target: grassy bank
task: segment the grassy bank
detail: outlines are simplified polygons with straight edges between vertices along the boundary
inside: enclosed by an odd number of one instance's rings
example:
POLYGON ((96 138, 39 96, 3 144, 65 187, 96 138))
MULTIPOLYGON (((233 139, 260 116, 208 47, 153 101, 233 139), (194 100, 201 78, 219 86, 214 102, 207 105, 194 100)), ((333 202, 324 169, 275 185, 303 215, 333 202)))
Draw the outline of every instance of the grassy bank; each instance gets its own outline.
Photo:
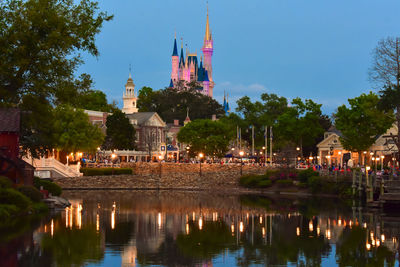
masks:
POLYGON ((1 223, 7 223, 10 219, 23 216, 37 214, 47 213, 48 209, 47 205, 42 202, 42 193, 39 191, 41 187, 53 195, 59 196, 61 193, 61 188, 57 185, 55 183, 37 178, 34 179, 34 186, 27 186, 23 185, 14 187, 11 180, 6 177, 0 176, 0 219, 1 223))
POLYGON ((341 179, 333 181, 330 177, 320 176, 318 172, 316 172, 311 169, 300 171, 293 169, 277 169, 275 170, 268 170, 265 174, 257 175, 249 174, 251 175, 245 175, 240 178, 239 184, 244 188, 269 189, 275 191, 307 191, 313 194, 324 194, 335 195, 344 198, 351 198, 351 184, 346 180, 341 179))

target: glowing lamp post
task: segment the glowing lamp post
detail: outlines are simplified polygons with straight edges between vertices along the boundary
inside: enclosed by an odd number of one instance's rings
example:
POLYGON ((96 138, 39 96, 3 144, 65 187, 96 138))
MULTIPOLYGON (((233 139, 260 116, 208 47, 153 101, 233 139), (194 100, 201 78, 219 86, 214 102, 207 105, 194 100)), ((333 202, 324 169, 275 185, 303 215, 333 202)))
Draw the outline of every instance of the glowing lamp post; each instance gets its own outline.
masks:
POLYGON ((201 163, 202 159, 204 156, 204 154, 203 153, 199 153, 200 163, 200 176, 202 176, 201 163))
POLYGON ((114 153, 111 154, 112 161, 111 159, 112 163, 112 175, 114 175, 114 159, 116 158, 116 154, 114 153))
POLYGON ((264 161, 266 167, 267 161, 267 153, 266 148, 264 145, 262 148, 264 151, 264 161))
POLYGON ((383 171, 383 161, 385 156, 383 155, 381 155, 381 171, 383 171))
POLYGON ((239 153, 241 160, 240 167, 241 165, 240 170, 240 175, 242 175, 242 171, 243 159, 244 152, 242 151, 239 152, 239 153))

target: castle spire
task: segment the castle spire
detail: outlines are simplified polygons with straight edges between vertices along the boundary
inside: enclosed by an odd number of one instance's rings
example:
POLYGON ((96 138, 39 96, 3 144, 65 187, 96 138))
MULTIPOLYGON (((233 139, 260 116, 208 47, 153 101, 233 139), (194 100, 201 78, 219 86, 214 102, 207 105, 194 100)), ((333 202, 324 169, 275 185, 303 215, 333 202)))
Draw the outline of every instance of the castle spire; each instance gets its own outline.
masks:
POLYGON ((211 40, 211 33, 209 25, 209 17, 208 6, 208 2, 207 4, 207 12, 206 27, 205 37, 204 39, 208 41, 211 40))
POLYGON ((175 34, 174 44, 172 57, 173 56, 178 56, 177 47, 176 37, 176 33, 175 34))

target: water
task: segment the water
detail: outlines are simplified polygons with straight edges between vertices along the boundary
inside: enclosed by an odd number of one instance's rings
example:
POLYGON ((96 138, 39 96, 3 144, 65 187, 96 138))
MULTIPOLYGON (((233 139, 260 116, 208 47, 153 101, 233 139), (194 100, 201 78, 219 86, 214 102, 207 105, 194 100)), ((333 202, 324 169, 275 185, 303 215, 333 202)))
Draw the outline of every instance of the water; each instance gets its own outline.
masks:
POLYGON ((0 266, 394 266, 398 266, 397 257, 400 219, 390 215, 377 212, 369 212, 354 202, 343 203, 334 199, 312 199, 292 197, 284 198, 241 195, 221 195, 212 193, 137 191, 66 191, 63 195, 73 203, 71 207, 44 219, 32 218, 0 229, 0 266))

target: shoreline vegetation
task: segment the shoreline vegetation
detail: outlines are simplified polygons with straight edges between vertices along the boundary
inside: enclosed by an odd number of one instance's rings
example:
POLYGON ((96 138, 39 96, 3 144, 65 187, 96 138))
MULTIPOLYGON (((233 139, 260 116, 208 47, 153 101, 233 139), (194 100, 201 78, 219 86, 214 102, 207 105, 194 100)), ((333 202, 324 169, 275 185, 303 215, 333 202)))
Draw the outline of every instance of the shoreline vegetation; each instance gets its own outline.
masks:
POLYGON ((10 224, 14 220, 28 217, 34 215, 44 215, 48 213, 49 209, 46 203, 43 202, 43 194, 50 194, 54 196, 60 196, 62 192, 62 188, 55 183, 35 177, 33 186, 23 185, 13 185, 10 179, 0 175, 0 231, 2 226, 10 224))
POLYGON ((352 192, 351 181, 347 179, 340 179, 334 180, 330 177, 326 176, 320 176, 320 173, 310 168, 305 170, 299 171, 295 169, 280 169, 268 170, 263 174, 250 174, 241 176, 239 180, 240 186, 253 189, 262 189, 270 191, 279 192, 284 191, 296 193, 303 193, 315 195, 325 195, 336 196, 340 198, 352 198, 352 192))

